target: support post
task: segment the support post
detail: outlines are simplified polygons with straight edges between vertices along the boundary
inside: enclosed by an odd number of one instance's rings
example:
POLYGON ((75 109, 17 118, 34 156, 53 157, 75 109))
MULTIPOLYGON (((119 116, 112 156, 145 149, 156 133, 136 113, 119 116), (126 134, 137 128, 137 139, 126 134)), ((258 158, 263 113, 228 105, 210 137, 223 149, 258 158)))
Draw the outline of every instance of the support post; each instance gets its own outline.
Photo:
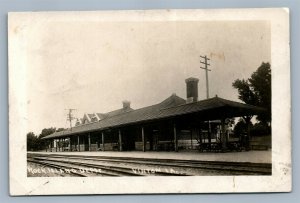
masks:
POLYGON ((88 150, 91 151, 91 143, 90 132, 88 135, 88 150))
POLYGON ((192 128, 190 133, 191 135, 191 151, 193 148, 193 130, 195 129, 192 128))
POLYGON ((73 151, 72 148, 72 144, 71 135, 69 138, 69 150, 72 151, 73 151))
POLYGON ((122 137, 121 130, 119 130, 119 151, 123 151, 122 141, 122 137))
POLYGON ((197 131, 200 143, 201 145, 202 143, 202 131, 199 127, 197 131))
POLYGON ((56 151, 57 153, 57 140, 56 139, 54 140, 55 144, 56 151))
POLYGON ((247 145, 247 150, 250 150, 251 149, 250 142, 251 140, 250 127, 251 120, 250 119, 247 123, 247 143, 246 141, 247 145))
POLYGON ((78 134, 77 139, 78 144, 77 145, 79 153, 80 151, 80 136, 78 134))
POLYGON ((142 126, 142 140, 143 146, 142 147, 144 153, 146 151, 145 142, 144 129, 142 126))
POLYGON ((82 140, 83 146, 83 151, 87 150, 86 149, 85 137, 84 135, 82 140))
POLYGON ((225 119, 221 119, 221 129, 222 133, 221 131, 222 135, 221 133, 222 146, 222 150, 225 151, 227 147, 226 137, 225 130, 225 119))
POLYGON ((102 134, 102 150, 105 151, 105 139, 103 131, 102 134))
POLYGON ((209 120, 208 121, 208 140, 209 146, 209 150, 211 150, 211 124, 209 120))
POLYGON ((178 152, 178 144, 177 135, 176 126, 174 123, 173 127, 174 133, 174 148, 175 152, 178 152))

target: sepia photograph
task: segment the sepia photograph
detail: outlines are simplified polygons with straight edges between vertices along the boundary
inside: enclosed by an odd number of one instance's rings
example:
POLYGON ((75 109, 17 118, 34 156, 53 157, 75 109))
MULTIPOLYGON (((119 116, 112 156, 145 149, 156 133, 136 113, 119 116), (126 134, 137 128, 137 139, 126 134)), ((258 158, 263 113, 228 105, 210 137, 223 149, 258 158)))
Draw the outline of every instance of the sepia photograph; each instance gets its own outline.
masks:
POLYGON ((9 58, 9 87, 10 171, 11 193, 15 195, 74 194, 184 193, 219 192, 250 192, 289 191, 291 187, 290 104, 288 11, 284 9, 247 9, 221 10, 164 10, 65 12, 44 12, 10 13, 8 20, 9 58), (158 184, 163 184, 162 188, 153 188, 158 184))

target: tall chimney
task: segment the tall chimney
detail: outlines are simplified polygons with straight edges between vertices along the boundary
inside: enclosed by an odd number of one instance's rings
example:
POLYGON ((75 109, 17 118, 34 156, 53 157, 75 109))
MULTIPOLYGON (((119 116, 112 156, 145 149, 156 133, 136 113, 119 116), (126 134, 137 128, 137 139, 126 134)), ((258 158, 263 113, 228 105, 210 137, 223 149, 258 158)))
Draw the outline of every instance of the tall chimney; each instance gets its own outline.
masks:
POLYGON ((129 109, 130 107, 130 101, 125 100, 121 103, 123 103, 123 109, 129 109))
POLYGON ((198 84, 199 80, 196 78, 190 77, 185 80, 186 84, 187 99, 187 103, 194 102, 196 102, 198 99, 198 84))

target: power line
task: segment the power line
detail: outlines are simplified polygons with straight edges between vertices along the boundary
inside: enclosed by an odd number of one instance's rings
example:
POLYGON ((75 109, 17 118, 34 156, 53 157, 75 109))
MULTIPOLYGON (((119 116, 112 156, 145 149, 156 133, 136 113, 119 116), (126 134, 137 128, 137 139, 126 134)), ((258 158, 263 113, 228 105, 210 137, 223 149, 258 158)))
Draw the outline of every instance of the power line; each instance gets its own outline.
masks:
POLYGON ((205 65, 205 67, 201 67, 200 65, 200 68, 205 70, 206 74, 206 95, 208 100, 209 96, 209 86, 208 75, 208 71, 212 71, 209 69, 208 70, 208 66, 209 66, 211 65, 207 62, 210 60, 206 55, 204 56, 199 56, 203 59, 205 60, 203 61, 200 60, 200 63, 205 65))

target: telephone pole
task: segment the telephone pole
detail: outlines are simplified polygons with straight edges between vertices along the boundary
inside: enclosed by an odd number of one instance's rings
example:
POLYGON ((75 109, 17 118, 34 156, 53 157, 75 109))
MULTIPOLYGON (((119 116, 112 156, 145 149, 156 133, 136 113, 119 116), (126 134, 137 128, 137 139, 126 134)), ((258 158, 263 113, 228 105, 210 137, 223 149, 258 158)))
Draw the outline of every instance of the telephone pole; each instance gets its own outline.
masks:
MULTIPOLYGON (((205 70, 206 74, 206 94, 208 100, 209 98, 209 88, 208 75, 208 71, 212 71, 209 69, 208 70, 208 66, 209 66, 211 65, 207 62, 210 60, 206 55, 204 56, 199 56, 204 60, 200 60, 201 65, 202 64, 204 64, 205 67, 201 67, 200 65, 200 68, 205 70)), ((211 148, 211 127, 210 120, 208 120, 208 138, 209 148, 211 148)))
POLYGON ((72 120, 76 119, 75 118, 72 113, 72 111, 75 111, 77 109, 66 109, 64 110, 68 110, 67 118, 67 122, 68 120, 70 123, 70 129, 72 132, 72 120))
POLYGON ((211 65, 207 62, 210 60, 206 55, 204 56, 199 56, 205 61, 200 60, 200 63, 205 65, 205 67, 200 67, 200 68, 205 70, 206 74, 206 94, 208 100, 209 97, 209 88, 208 75, 208 71, 212 71, 209 69, 208 70, 208 66, 209 66, 211 65))

